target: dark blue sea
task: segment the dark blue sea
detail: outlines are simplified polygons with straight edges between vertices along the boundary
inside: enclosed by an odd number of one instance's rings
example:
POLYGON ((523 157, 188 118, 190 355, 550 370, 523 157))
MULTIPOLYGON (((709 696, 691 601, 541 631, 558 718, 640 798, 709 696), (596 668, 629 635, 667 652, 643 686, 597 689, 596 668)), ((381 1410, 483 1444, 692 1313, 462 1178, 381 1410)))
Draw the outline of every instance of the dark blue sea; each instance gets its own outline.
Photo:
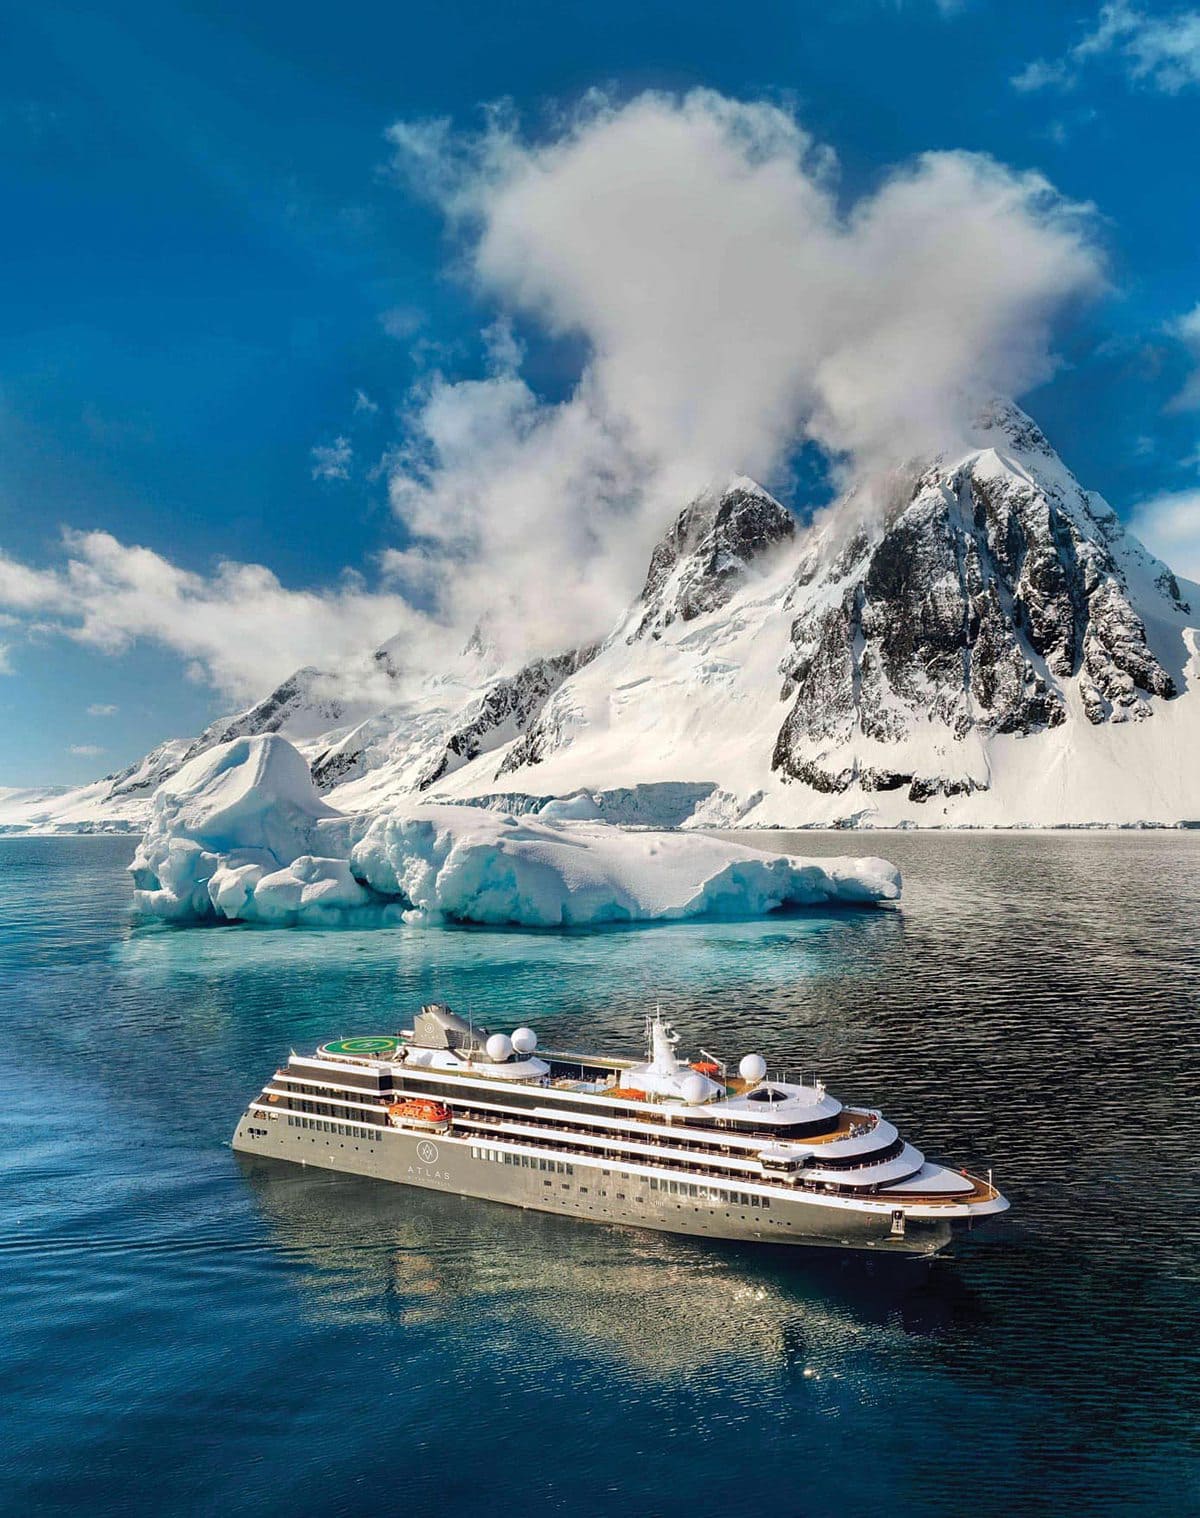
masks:
POLYGON ((1200 1512, 1200 834, 773 835, 766 843, 811 852, 884 852, 906 872, 903 908, 561 934, 416 928, 357 933, 134 925, 129 914, 125 839, 0 841, 0 1511, 5 1514, 308 1515, 664 1515, 1180 1515, 1200 1512), (692 1044, 819 1075, 842 1097, 881 1105, 931 1155, 994 1171, 1014 1210, 931 1267, 884 1260, 868 1268, 819 1251, 719 1247, 236 1158, 227 1143, 243 1104, 286 1053, 334 1035, 395 1030, 419 1000, 438 997, 503 1029, 528 1020, 554 1045, 637 1046, 646 1005, 660 999, 692 1044))

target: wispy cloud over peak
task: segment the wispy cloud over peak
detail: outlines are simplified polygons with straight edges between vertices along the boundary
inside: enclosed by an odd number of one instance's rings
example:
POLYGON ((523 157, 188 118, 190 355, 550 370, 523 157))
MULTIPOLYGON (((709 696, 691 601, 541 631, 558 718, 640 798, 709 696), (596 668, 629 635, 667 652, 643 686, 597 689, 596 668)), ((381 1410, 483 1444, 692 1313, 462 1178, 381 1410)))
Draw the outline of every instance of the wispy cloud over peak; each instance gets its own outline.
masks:
POLYGON ((808 439, 858 468, 947 442, 967 422, 979 394, 1018 392, 1052 373, 1051 327, 1065 304, 1103 283, 1089 209, 1071 204, 1038 174, 1013 172, 986 155, 928 153, 900 167, 849 208, 839 200, 836 159, 781 105, 698 90, 678 97, 652 91, 621 103, 595 93, 536 140, 524 135, 507 111, 492 112, 476 135, 458 133, 445 121, 398 125, 389 133, 403 179, 435 199, 458 237, 458 267, 496 311, 484 378, 452 380, 436 372, 411 407, 409 446, 394 455, 391 501, 425 559, 454 558, 449 616, 478 616, 484 597, 519 595, 532 544, 554 553, 556 591, 506 613, 514 627, 552 647, 581 632, 582 617, 611 615, 626 595, 671 505, 710 479, 741 473, 767 479, 808 439), (548 404, 529 388, 505 316, 578 341, 585 358, 567 398, 548 404))

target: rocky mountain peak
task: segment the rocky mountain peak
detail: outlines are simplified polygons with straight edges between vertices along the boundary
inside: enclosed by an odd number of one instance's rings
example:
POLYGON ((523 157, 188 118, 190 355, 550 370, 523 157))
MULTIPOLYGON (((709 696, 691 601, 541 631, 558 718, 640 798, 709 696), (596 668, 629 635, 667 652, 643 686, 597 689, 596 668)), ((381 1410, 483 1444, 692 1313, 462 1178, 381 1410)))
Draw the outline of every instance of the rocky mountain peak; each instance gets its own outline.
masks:
POLYGON ((774 769, 822 790, 909 788, 913 801, 987 785, 986 776, 973 775, 963 749, 956 765, 953 749, 972 733, 1029 735, 1068 720, 1070 691, 1076 692, 1092 724, 1144 719, 1153 712, 1149 697, 1173 698, 1176 684, 1154 653, 1134 605, 1123 561, 1142 554, 1101 501, 1080 489, 1034 424, 1013 406, 995 410, 990 429, 1020 450, 1019 462, 990 445, 950 466, 941 461, 918 478, 907 505, 833 556, 821 578, 808 563, 804 608, 792 624, 791 649, 782 666, 790 709, 775 746, 774 769))
POLYGON ((982 408, 975 418, 973 430, 985 445, 1058 462, 1057 454, 1037 423, 1013 401, 996 396, 982 408))
POLYGON ((722 491, 706 490, 683 509, 653 551, 639 600, 645 611, 630 641, 648 635, 655 636, 676 620, 688 621, 724 606, 744 580, 752 563, 768 550, 793 539, 797 525, 790 512, 751 479, 738 476, 722 491))

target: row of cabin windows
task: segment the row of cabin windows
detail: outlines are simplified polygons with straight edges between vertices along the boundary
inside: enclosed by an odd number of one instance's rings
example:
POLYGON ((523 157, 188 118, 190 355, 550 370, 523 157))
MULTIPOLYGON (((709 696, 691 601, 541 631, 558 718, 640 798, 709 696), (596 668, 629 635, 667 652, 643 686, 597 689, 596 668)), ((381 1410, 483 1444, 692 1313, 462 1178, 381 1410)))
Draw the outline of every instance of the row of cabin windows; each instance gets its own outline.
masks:
MULTIPOLYGON (((291 1110, 329 1117, 345 1115, 346 1110, 345 1106, 336 1106, 328 1102, 316 1102, 291 1096, 290 1101, 291 1110)), ((363 1123, 384 1122, 384 1114, 380 1112, 378 1118, 371 1114, 364 1113, 358 1120, 363 1123)))
POLYGON ((574 1175, 574 1167, 566 1163, 527 1154, 518 1154, 491 1150, 483 1147, 471 1146, 471 1158, 512 1165, 517 1167, 570 1175, 574 1175))
POLYGON ((295 1115, 288 1115, 289 1126, 329 1133, 335 1133, 354 1138, 363 1138, 373 1141, 379 1141, 382 1137, 382 1131, 366 1127, 353 1126, 346 1124, 295 1115))
POLYGON ((769 1208, 771 1204, 771 1199, 754 1194, 730 1191, 662 1178, 650 1177, 650 1189, 673 1195, 686 1196, 720 1203, 769 1208))
MULTIPOLYGON (((668 1149, 676 1147, 683 1151, 678 1160, 669 1153, 660 1153, 646 1159, 635 1153, 619 1156, 632 1162, 652 1163, 665 1168, 675 1167, 692 1174, 703 1172, 722 1180, 734 1178, 729 1172, 714 1165, 704 1165, 703 1160, 711 1157, 664 1140, 660 1147, 668 1149)), ((769 1206, 769 1199, 755 1199, 754 1194, 700 1187, 687 1190, 688 1183, 663 1181, 658 1182, 656 1189, 667 1191, 672 1185, 680 1188, 671 1194, 707 1196, 711 1200, 726 1203, 730 1201, 748 1206, 769 1206)), ((570 1131, 546 1124, 547 1140, 560 1149, 572 1149, 593 1159, 618 1157, 611 1152, 619 1147, 617 1135, 605 1135, 614 1140, 609 1154, 602 1155, 601 1149, 571 1145, 570 1131)), ((798 1178, 805 1189, 827 1194, 862 1195, 862 1190, 832 1181, 804 1180, 802 1171, 778 1174, 778 1184, 786 1185, 798 1178)), ((529 1158, 533 1168, 540 1168, 535 1157, 508 1156, 506 1163, 521 1164, 524 1158, 529 1158)), ((473 1148, 471 1152, 481 1158, 498 1159, 494 1152, 473 1148)), ((457 1115, 459 1123, 472 1123, 480 1121, 464 1112, 457 1115)), ((885 1150, 887 1157, 903 1148, 903 1140, 885 1150)), ((858 1168, 866 1162, 853 1161, 839 1168, 858 1168)), ((769 1183, 777 1178, 769 1172, 762 1178, 769 1183)), ((537 1143, 537 1139, 521 1136, 524 1143, 537 1143)), ((879 1157, 875 1155, 868 1163, 879 1163, 879 1157)), ((830 1161, 820 1160, 819 1164, 828 1165, 830 1161)))

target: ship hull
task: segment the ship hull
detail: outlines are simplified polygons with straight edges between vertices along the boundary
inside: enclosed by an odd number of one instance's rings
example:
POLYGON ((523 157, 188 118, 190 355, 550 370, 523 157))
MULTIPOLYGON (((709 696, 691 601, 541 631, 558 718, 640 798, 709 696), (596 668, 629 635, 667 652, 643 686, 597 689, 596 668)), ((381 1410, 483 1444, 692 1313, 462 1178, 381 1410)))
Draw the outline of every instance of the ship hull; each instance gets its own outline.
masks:
POLYGON ((566 1157, 552 1164, 512 1146, 504 1148, 453 1134, 433 1134, 379 1127, 373 1134, 344 1125, 289 1122, 287 1112, 266 1114, 251 1110, 238 1124, 231 1147, 242 1153, 557 1214, 696 1237, 859 1250, 918 1257, 935 1255, 950 1242, 953 1228, 949 1219, 905 1216, 903 1232, 894 1231, 893 1208, 886 1202, 846 1205, 805 1192, 759 1187, 745 1192, 707 1182, 696 1187, 700 1196, 673 1193, 648 1171, 623 1168, 613 1159, 566 1157))

